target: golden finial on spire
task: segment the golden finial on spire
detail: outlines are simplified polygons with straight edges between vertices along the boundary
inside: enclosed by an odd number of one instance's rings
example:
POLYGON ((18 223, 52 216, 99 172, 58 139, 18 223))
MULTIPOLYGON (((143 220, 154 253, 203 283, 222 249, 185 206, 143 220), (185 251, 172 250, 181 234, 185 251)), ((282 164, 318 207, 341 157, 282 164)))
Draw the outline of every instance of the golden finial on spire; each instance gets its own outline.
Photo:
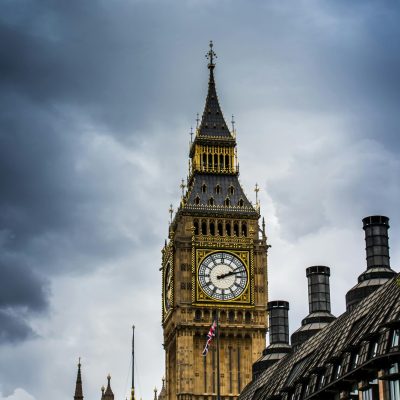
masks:
POLYGON ((182 191, 182 199, 184 196, 184 190, 186 187, 185 182, 184 184, 184 179, 182 179, 181 182, 180 187, 182 191))
POLYGON ((210 49, 206 55, 206 57, 209 61, 208 67, 211 69, 215 67, 214 60, 214 58, 217 58, 217 56, 215 52, 213 50, 213 43, 211 39, 209 45, 210 49))
POLYGON ((256 208, 259 212, 260 204, 258 198, 258 193, 260 190, 260 189, 257 183, 255 184, 255 188, 254 190, 256 194, 256 208))

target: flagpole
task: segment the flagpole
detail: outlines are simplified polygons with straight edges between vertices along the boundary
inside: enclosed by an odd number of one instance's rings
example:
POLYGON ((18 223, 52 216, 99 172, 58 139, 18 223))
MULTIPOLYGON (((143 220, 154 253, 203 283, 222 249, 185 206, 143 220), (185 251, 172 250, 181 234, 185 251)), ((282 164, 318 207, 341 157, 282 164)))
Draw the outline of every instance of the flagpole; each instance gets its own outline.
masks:
POLYGON ((216 310, 216 315, 217 335, 217 400, 219 400, 221 399, 220 390, 220 356, 219 337, 219 319, 218 310, 216 310))

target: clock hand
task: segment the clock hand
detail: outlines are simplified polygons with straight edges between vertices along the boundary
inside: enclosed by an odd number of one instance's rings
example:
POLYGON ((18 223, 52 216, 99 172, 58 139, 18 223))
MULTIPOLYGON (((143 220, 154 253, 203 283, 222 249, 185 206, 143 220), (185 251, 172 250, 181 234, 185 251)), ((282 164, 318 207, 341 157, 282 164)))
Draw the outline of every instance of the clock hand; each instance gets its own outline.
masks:
POLYGON ((244 271, 242 270, 238 271, 231 271, 227 273, 223 274, 222 274, 218 276, 217 277, 218 280, 222 279, 235 274, 241 273, 244 271))

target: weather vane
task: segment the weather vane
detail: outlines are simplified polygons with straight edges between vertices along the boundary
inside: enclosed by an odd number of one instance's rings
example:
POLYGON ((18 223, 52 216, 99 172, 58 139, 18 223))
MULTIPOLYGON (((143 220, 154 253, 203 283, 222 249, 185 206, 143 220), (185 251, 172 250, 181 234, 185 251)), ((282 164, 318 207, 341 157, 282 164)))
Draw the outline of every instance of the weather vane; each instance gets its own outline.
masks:
POLYGON ((213 59, 218 57, 217 56, 215 52, 213 50, 213 43, 211 39, 209 45, 210 49, 206 55, 206 57, 209 61, 208 67, 211 68, 212 68, 216 65, 212 62, 215 60, 213 59))

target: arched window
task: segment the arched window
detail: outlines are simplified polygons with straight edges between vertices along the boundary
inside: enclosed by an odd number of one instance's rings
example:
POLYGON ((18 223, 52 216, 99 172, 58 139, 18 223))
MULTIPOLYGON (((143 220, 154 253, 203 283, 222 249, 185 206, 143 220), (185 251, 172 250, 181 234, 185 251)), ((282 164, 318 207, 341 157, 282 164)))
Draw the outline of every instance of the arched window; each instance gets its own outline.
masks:
POLYGON ((238 323, 242 323, 243 321, 243 313, 240 311, 237 313, 238 323))
POLYGON ((212 154, 208 154, 208 167, 210 171, 212 168, 212 154))
POLYGON ((210 233, 213 237, 215 234, 215 223, 212 221, 209 226, 210 233))
POLYGON ((221 236, 223 235, 223 225, 221 221, 218 221, 217 227, 218 231, 218 235, 221 236))
POLYGON ((231 227, 230 223, 226 223, 226 232, 228 236, 231 236, 231 227))
POLYGON ((218 167, 218 155, 216 154, 214 154, 214 163, 213 168, 216 170, 218 167))
POLYGON ((242 236, 248 237, 247 236, 247 224, 244 222, 242 222, 242 236))
POLYGON ((202 159, 202 168, 205 169, 207 162, 207 155, 204 153, 203 152, 202 159))
POLYGON ((229 155, 225 155, 225 168, 228 169, 229 169, 229 163, 230 165, 229 160, 229 155))
POLYGON ((203 220, 201 224, 201 230, 203 235, 206 235, 207 233, 207 225, 206 221, 203 220))
POLYGON ((194 220, 194 224, 193 222, 194 228, 194 234, 197 235, 199 234, 199 224, 197 220, 194 220))
POLYGON ((226 198, 224 203, 225 205, 226 206, 230 206, 230 199, 228 198, 226 198))
POLYGON ((251 314, 250 312, 246 312, 245 315, 245 321, 246 323, 250 323, 251 321, 251 314))
POLYGON ((204 184, 201 186, 201 190, 204 194, 207 190, 207 188, 206 184, 204 184))
POLYGON ((235 221, 234 224, 234 234, 235 236, 239 236, 239 226, 238 222, 235 221))
POLYGON ((234 321, 234 311, 229 311, 228 316, 229 321, 232 322, 234 321))
POLYGON ((224 162, 223 163, 224 159, 224 156, 221 154, 220 153, 219 160, 219 167, 221 171, 224 167, 224 164, 223 166, 224 162))
POLYGON ((215 188, 215 193, 218 194, 220 193, 221 189, 219 184, 217 184, 215 188))
POLYGON ((200 321, 201 319, 201 312, 200 310, 196 310, 195 313, 195 320, 200 321))
POLYGON ((211 206, 215 205, 214 204, 214 200, 212 196, 208 201, 208 204, 211 206))
POLYGON ((243 207, 244 206, 244 202, 243 199, 240 199, 238 203, 239 207, 243 207))
POLYGON ((198 205, 200 204, 200 200, 199 196, 196 196, 195 200, 195 204, 198 205))
POLYGON ((231 185, 229 188, 229 194, 232 195, 234 194, 234 187, 231 185))

